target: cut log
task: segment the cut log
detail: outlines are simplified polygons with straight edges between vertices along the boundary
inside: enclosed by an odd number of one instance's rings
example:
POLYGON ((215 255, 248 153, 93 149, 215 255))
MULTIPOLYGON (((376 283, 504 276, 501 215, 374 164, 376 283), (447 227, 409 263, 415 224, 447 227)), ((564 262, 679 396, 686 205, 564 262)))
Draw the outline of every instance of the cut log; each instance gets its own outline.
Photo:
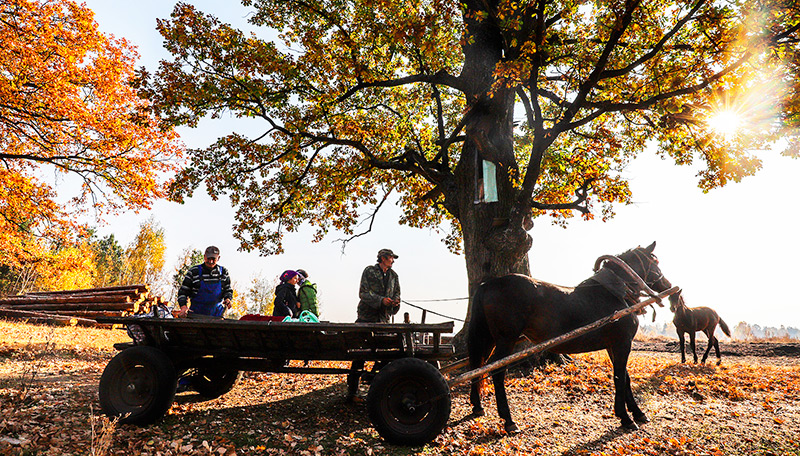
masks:
POLYGON ((35 298, 39 299, 71 297, 96 297, 105 296, 110 297, 127 296, 134 300, 137 299, 149 296, 148 292, 141 293, 134 290, 111 290, 113 291, 97 292, 73 292, 65 293, 60 292, 56 293, 27 293, 22 295, 8 296, 0 299, 21 298, 35 298))
POLYGON ((58 315, 71 316, 83 318, 93 319, 97 317, 122 317, 129 313, 123 310, 95 310, 91 311, 38 311, 41 313, 53 315, 58 315))
POLYGON ((2 304, 3 307, 16 310, 39 311, 49 311, 53 312, 64 311, 80 311, 103 310, 113 310, 133 312, 139 311, 140 303, 121 303, 115 302, 79 303, 25 304, 2 304))
POLYGON ((102 295, 98 296, 42 296, 38 297, 22 296, 17 296, 0 298, 0 306, 7 306, 49 304, 88 303, 130 303, 134 301, 130 296, 124 295, 119 295, 105 296, 102 295))
POLYGON ((84 289, 74 290, 46 291, 29 292, 25 294, 33 295, 48 294, 58 294, 81 293, 94 293, 107 291, 124 290, 128 290, 139 293, 148 292, 150 288, 145 284, 136 284, 134 285, 130 285, 106 287, 101 287, 84 289))
POLYGON ((16 320, 37 323, 42 323, 63 326, 74 326, 99 327, 109 327, 109 325, 97 323, 95 320, 70 316, 67 316, 37 312, 13 310, 12 309, 0 308, 0 317, 4 317, 16 320))

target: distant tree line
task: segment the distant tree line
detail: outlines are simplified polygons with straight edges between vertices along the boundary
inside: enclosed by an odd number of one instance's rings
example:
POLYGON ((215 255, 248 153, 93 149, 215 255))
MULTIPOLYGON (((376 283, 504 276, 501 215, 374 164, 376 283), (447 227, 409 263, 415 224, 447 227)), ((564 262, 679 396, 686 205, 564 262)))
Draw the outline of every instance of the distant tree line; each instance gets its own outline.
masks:
POLYGON ((166 248, 163 228, 152 218, 141 223, 137 234, 130 244, 123 247, 113 233, 100 238, 95 229, 89 229, 72 242, 51 243, 42 242, 37 245, 38 251, 27 260, 10 262, 0 260, 0 295, 11 295, 34 291, 67 290, 137 284, 147 284, 156 290, 163 290, 166 284, 163 272, 166 248))
MULTIPOLYGON (((41 243, 35 259, 30 261, 5 262, 0 257, 0 296, 17 295, 32 291, 52 291, 139 284, 146 284, 164 299, 174 303, 184 276, 191 266, 203 263, 203 252, 197 248, 187 247, 179 255, 173 267, 166 267, 166 252, 165 231, 155 219, 150 218, 140 224, 138 233, 127 246, 123 246, 114 234, 99 236, 96 229, 88 229, 86 235, 78 237, 74 243, 41 243)), ((250 279, 245 288, 241 289, 237 282, 233 283, 234 293, 233 306, 227 315, 235 317, 250 313, 271 314, 274 298, 274 290, 278 283, 278 278, 259 273, 250 279)))

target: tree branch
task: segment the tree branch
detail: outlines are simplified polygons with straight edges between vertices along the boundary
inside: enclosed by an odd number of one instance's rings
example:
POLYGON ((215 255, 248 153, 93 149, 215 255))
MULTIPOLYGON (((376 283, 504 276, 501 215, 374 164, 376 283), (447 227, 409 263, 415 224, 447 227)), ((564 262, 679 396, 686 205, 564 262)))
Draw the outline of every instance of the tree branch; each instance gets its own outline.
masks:
POLYGON ((655 44, 651 50, 643 55, 638 59, 626 66, 616 70, 607 70, 602 72, 599 79, 605 79, 617 77, 629 73, 639 66, 658 55, 662 50, 667 41, 677 34, 694 16, 694 15, 701 7, 705 5, 706 0, 699 0, 691 10, 673 26, 671 30, 667 33, 655 44))
POLYGON ((459 78, 448 74, 445 70, 441 70, 434 74, 416 74, 397 79, 367 82, 360 82, 353 87, 347 90, 344 94, 337 98, 336 103, 344 101, 356 93, 367 88, 381 87, 386 88, 421 82, 443 85, 464 92, 468 89, 462 84, 459 78))
POLYGON ((560 203, 552 204, 540 203, 535 201, 531 201, 531 206, 536 209, 543 210, 577 210, 583 214, 587 214, 591 211, 584 204, 588 197, 588 192, 589 188, 596 179, 592 178, 585 181, 579 188, 575 190, 576 200, 569 203, 560 203))
POLYGON ((367 229, 363 232, 357 233, 352 236, 348 238, 341 238, 334 241, 335 242, 342 242, 342 253, 344 253, 347 243, 357 238, 365 235, 371 232, 376 218, 377 214, 383 205, 388 199, 389 195, 394 191, 394 186, 384 193, 383 197, 374 210, 369 216, 367 220, 369 220, 369 225, 367 229))

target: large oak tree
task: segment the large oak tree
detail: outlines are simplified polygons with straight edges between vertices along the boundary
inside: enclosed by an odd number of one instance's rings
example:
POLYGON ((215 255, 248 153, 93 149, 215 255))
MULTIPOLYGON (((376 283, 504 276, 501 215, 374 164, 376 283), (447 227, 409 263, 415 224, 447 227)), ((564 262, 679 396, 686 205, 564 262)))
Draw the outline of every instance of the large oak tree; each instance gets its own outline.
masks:
POLYGON ((267 254, 280 252, 282 235, 306 222, 318 227, 318 239, 334 228, 358 236, 359 225, 387 201, 398 201, 404 211, 400 223, 437 229, 453 222, 444 239, 453 250, 464 249, 470 288, 486 278, 514 272, 527 273, 532 220, 546 213, 561 221, 580 213, 584 218, 613 216, 613 204, 631 202, 628 184, 619 171, 655 140, 658 154, 679 164, 700 163, 699 185, 704 191, 753 174, 761 165, 754 151, 783 136, 790 140, 789 154, 796 150, 793 128, 797 125, 799 6, 790 0, 626 0, 461 0, 242 0, 252 11, 247 20, 265 34, 245 33, 185 4, 176 5, 171 19, 159 21, 159 29, 173 58, 162 63, 154 75, 142 74, 142 91, 154 100, 159 115, 169 124, 196 126, 202 118, 230 115, 261 120, 264 129, 252 137, 235 132, 192 154, 191 163, 174 183, 174 198, 183 199, 204 183, 211 196, 228 195, 238 211, 235 232, 244 247, 267 254), (743 122, 737 134, 722 135, 709 128, 707 120, 722 109, 735 109, 743 122))
POLYGON ((70 0, 6 0, 0 4, 0 165, 0 265, 14 268, 40 260, 54 250, 73 242, 81 227, 77 220, 82 211, 93 210, 99 215, 118 210, 147 208, 154 199, 165 196, 165 172, 174 169, 174 160, 181 152, 177 137, 171 130, 163 130, 147 110, 148 102, 138 96, 132 85, 137 54, 128 42, 100 33, 91 10, 70 0), (67 175, 76 176, 74 180, 62 179, 67 175))

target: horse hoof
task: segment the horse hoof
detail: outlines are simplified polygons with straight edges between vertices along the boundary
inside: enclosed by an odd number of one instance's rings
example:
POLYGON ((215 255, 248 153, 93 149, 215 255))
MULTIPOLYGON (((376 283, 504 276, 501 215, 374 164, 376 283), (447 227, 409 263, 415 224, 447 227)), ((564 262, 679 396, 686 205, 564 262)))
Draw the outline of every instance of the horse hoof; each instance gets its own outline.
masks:
POLYGON ((472 411, 472 416, 475 417, 481 417, 485 415, 484 409, 481 407, 474 407, 472 411))
POLYGON ((648 423, 650 422, 649 418, 644 414, 640 415, 642 416, 634 416, 634 421, 641 424, 648 423))
POLYGON ((509 435, 511 435, 519 433, 519 429, 515 423, 505 424, 505 432, 509 435))
POLYGON ((623 424, 621 426, 622 428, 627 431, 635 431, 639 430, 639 426, 634 422, 629 422, 631 423, 623 424))

